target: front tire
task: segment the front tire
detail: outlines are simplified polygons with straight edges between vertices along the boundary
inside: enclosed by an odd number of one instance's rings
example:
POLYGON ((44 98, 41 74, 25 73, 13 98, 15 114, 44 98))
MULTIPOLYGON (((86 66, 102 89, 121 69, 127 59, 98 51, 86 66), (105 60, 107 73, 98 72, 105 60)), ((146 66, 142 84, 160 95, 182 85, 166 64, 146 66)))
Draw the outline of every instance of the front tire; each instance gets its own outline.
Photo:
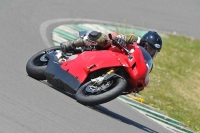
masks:
POLYGON ((48 63, 48 59, 45 58, 45 54, 51 51, 61 50, 60 49, 60 47, 58 46, 53 46, 55 47, 48 48, 39 52, 30 58, 26 65, 26 70, 29 76, 37 80, 45 80, 46 78, 44 74, 45 71, 48 63))
MULTIPOLYGON (((108 83, 110 84, 106 83, 108 87, 105 89, 99 90, 101 91, 96 91, 91 89, 91 91, 88 91, 89 88, 93 86, 93 83, 90 81, 85 84, 79 88, 77 92, 76 93, 76 100, 80 103, 85 105, 92 106, 100 104, 105 103, 114 99, 120 95, 122 94, 122 93, 126 88, 127 83, 123 78, 119 77, 117 77, 109 79, 108 83)), ((104 87, 106 86, 105 84, 104 87)))

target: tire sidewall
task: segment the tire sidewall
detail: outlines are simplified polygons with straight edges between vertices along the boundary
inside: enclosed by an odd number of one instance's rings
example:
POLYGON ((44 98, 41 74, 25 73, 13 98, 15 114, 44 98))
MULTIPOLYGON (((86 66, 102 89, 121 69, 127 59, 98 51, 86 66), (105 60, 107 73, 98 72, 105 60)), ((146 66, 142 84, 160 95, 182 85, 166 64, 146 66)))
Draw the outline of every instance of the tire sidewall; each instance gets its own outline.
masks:
POLYGON ((45 80, 46 78, 44 74, 44 73, 46 69, 47 65, 43 66, 37 66, 34 64, 34 60, 45 53, 43 52, 46 51, 56 50, 58 49, 59 51, 60 47, 58 46, 53 46, 55 47, 48 48, 41 51, 31 57, 28 61, 26 65, 26 70, 29 76, 35 79, 40 80, 45 80))
POLYGON ((90 81, 88 82, 79 88, 76 93, 76 100, 80 103, 86 105, 92 106, 95 105, 105 103, 114 99, 120 95, 122 94, 122 93, 126 88, 127 82, 122 78, 118 77, 113 80, 117 80, 117 82, 115 86, 108 91, 107 91, 104 93, 98 94, 100 95, 94 95, 86 96, 81 92, 92 82, 90 81))

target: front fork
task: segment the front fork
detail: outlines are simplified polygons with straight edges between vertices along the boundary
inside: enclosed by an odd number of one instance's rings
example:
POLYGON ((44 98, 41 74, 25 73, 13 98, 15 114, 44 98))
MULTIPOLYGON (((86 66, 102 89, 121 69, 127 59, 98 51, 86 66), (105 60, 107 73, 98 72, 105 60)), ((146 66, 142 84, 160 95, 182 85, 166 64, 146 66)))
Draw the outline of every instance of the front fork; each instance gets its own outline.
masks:
POLYGON ((103 82, 104 81, 107 79, 108 79, 108 77, 112 74, 118 70, 116 69, 110 69, 106 74, 93 79, 91 79, 92 83, 93 83, 97 85, 101 85, 103 82))

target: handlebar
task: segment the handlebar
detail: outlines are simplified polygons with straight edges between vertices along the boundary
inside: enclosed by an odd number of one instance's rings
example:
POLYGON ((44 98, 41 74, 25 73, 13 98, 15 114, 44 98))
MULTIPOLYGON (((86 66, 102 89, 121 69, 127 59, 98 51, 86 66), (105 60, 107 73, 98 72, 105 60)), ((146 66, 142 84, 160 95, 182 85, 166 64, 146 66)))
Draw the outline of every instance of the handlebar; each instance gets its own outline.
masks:
POLYGON ((112 36, 110 33, 108 35, 111 41, 112 39, 113 41, 112 36))
MULTIPOLYGON (((130 53, 130 51, 126 48, 127 47, 119 43, 116 44, 118 45, 125 50, 125 53, 129 55, 130 53)), ((109 33, 108 36, 109 36, 110 40, 115 41, 112 37, 112 34, 109 33)))

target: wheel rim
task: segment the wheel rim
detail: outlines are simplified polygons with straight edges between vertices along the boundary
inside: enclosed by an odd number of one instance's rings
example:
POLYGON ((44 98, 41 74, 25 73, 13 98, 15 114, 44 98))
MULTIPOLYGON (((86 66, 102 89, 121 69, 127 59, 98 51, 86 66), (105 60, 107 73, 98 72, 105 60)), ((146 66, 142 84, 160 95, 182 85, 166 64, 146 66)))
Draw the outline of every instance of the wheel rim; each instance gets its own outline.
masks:
POLYGON ((46 66, 48 63, 48 58, 47 60, 46 55, 54 51, 61 51, 58 49, 52 49, 54 50, 45 51, 40 55, 35 58, 33 62, 34 65, 39 66, 46 66))
POLYGON ((85 87, 87 88, 83 89, 85 90, 84 93, 86 96, 93 95, 97 95, 105 92, 110 90, 112 87, 114 83, 113 80, 110 80, 110 81, 100 84, 102 85, 97 85, 93 83, 91 83, 85 87))
POLYGON ((47 62, 49 60, 46 58, 46 54, 45 54, 41 56, 40 59, 41 62, 47 62))
POLYGON ((48 61, 47 57, 46 59, 46 54, 45 53, 35 58, 33 62, 35 64, 33 65, 39 66, 43 66, 47 65, 48 61))

